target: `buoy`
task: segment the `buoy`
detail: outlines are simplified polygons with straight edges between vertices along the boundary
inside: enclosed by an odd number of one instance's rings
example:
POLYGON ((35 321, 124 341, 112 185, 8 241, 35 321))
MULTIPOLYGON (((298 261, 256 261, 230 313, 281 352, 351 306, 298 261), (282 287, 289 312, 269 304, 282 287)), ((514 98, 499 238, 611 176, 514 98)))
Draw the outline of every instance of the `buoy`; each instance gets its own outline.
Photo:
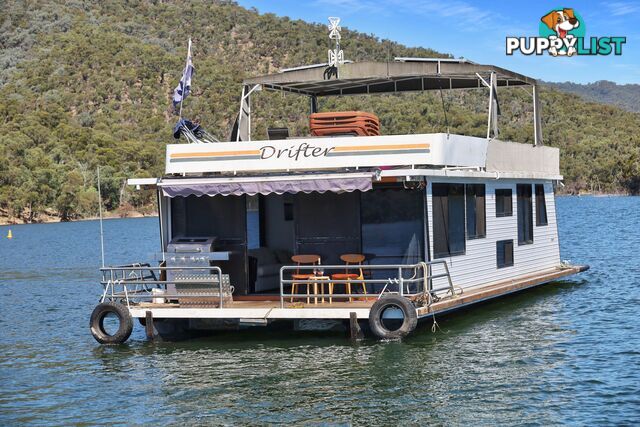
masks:
POLYGON ((7 239, 11 239, 13 238, 11 229, 8 230, 7 239))

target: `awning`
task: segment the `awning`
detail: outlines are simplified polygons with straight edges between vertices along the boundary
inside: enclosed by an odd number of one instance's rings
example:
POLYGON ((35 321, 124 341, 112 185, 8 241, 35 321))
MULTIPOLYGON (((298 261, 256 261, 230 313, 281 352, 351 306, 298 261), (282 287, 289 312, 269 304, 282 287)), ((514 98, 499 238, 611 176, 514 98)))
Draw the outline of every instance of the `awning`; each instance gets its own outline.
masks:
POLYGON ((162 189, 164 195, 168 197, 207 196, 221 195, 225 196, 232 195, 281 194, 285 193, 338 192, 367 191, 372 189, 373 173, 351 173, 347 174, 332 174, 273 176, 229 178, 174 179, 164 179, 158 184, 162 189))

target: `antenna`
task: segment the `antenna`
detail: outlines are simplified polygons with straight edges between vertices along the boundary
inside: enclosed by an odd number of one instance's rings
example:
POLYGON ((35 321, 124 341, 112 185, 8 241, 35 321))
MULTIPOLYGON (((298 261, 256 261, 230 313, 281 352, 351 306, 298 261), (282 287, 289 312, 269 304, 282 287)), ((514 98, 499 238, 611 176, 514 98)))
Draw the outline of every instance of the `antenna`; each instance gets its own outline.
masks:
POLYGON ((101 254, 102 267, 104 268, 105 266, 104 240, 103 225, 102 204, 101 191, 100 168, 98 165, 97 170, 97 180, 99 200, 98 199, 99 205, 99 216, 100 232, 101 254))
POLYGON ((339 24, 341 19, 338 17, 328 17, 329 23, 328 28, 330 32, 328 37, 332 40, 335 40, 335 50, 328 49, 328 65, 331 66, 336 67, 340 64, 344 64, 344 56, 343 52, 340 48, 341 34, 340 35, 341 28, 339 24))

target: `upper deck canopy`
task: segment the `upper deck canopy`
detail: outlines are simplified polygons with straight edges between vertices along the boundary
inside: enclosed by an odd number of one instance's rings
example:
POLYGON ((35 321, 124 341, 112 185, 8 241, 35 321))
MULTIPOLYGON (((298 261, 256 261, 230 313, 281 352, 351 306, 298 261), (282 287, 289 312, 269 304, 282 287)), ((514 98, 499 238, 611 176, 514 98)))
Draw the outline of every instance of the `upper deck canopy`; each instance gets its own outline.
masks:
POLYGON ((340 65, 337 78, 326 73, 327 68, 326 64, 284 70, 278 73, 251 78, 244 81, 244 85, 261 85, 266 89, 288 91, 313 96, 351 95, 446 89, 482 88, 486 86, 482 80, 488 81, 492 72, 496 74, 497 86, 535 86, 537 83, 535 79, 492 65, 480 65, 466 60, 397 58, 392 62, 371 62, 345 63, 340 65))

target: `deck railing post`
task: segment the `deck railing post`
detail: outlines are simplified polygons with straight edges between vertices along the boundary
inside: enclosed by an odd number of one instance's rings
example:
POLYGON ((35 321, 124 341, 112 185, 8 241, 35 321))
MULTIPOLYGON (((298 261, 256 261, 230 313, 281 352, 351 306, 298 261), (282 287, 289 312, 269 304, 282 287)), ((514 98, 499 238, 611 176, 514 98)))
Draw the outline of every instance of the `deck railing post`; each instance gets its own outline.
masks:
POLYGON ((402 272, 402 267, 399 267, 398 270, 398 274, 399 290, 399 294, 400 296, 404 296, 404 282, 402 272))
POLYGON ((287 267, 282 266, 280 270, 280 307, 283 308, 284 308, 284 294, 283 275, 283 270, 287 267))
POLYGON ((223 293, 222 272, 220 268, 216 266, 216 272, 218 277, 219 291, 219 297, 220 301, 219 308, 222 309, 223 307, 223 293))

